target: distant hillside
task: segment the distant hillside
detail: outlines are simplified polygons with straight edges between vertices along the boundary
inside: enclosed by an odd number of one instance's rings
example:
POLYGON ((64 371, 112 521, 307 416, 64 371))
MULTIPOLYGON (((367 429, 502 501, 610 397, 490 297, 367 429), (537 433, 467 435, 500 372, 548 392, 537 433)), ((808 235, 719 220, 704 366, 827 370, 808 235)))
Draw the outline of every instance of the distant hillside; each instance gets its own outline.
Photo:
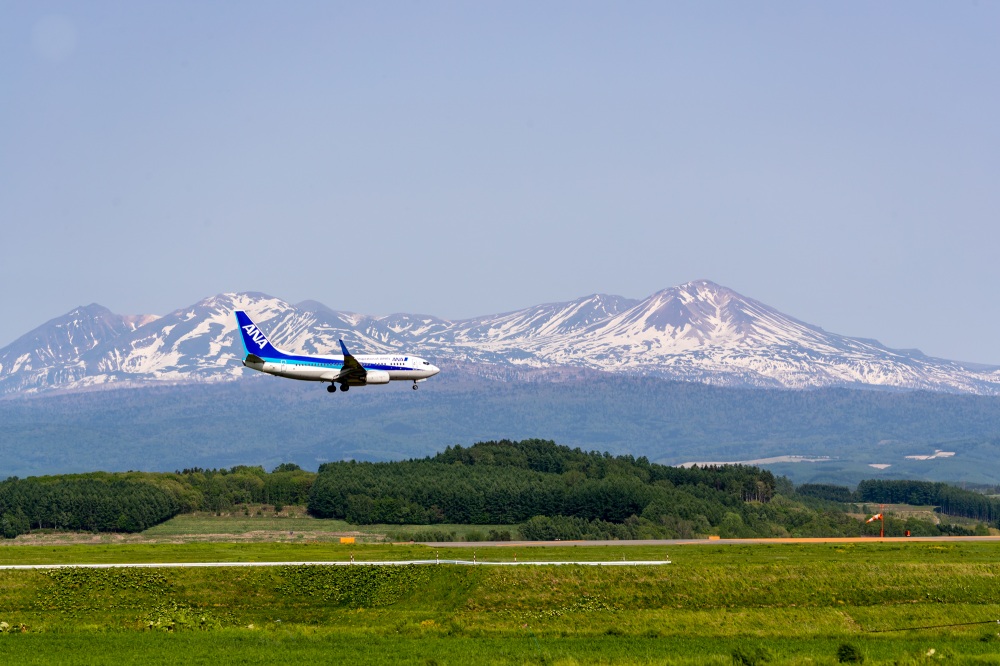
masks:
POLYGON ((772 473, 745 465, 693 470, 651 464, 645 459, 573 450, 546 440, 480 442, 469 448, 451 446, 433 458, 385 463, 340 462, 323 464, 310 494, 309 512, 316 517, 344 519, 352 524, 520 524, 523 537, 540 541, 552 538, 688 538, 717 529, 728 529, 732 536, 784 536, 785 511, 764 508, 775 495, 776 481, 772 473))
POLYGON ((1000 484, 1000 399, 992 397, 842 389, 803 391, 728 388, 603 374, 602 381, 571 379, 555 383, 503 383, 452 374, 415 392, 401 385, 332 396, 312 385, 260 376, 233 383, 105 391, 0 402, 0 477, 105 470, 170 471, 187 467, 275 466, 288 461, 314 471, 322 462, 350 459, 379 461, 427 456, 450 445, 501 439, 550 438, 568 446, 643 457, 662 464, 771 460, 760 465, 799 482, 854 484, 867 477, 1000 484), (826 459, 822 462, 783 462, 785 456, 826 459))

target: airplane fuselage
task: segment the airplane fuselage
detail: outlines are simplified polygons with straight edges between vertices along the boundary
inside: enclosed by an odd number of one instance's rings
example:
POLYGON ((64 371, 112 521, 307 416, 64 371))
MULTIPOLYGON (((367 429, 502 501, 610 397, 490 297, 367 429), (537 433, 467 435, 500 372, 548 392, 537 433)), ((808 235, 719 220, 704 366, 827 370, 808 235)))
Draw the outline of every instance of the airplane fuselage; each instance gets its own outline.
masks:
MULTIPOLYGON (((273 359, 254 357, 250 355, 244 361, 245 366, 254 370, 281 377, 309 381, 329 382, 338 377, 343 369, 344 356, 303 356, 289 355, 285 358, 273 359)), ((438 373, 438 369, 422 358, 402 355, 359 355, 354 357, 362 364, 367 372, 365 380, 350 380, 347 385, 383 384, 396 380, 421 381, 438 373)))

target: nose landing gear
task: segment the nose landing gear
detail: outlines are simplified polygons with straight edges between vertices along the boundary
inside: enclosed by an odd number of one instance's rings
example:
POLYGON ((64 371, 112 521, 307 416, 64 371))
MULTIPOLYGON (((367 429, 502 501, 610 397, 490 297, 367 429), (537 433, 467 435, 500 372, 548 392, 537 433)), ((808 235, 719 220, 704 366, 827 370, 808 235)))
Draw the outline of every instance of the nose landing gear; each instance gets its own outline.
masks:
POLYGON ((417 390, 419 387, 416 381, 414 381, 412 388, 413 390, 417 390))

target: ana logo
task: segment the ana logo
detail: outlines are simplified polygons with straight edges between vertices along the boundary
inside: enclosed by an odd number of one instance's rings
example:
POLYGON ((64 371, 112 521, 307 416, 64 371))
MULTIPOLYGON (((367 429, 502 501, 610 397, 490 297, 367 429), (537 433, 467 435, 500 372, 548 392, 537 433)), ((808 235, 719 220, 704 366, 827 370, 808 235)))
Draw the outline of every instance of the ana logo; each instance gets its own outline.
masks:
POLYGON ((243 327, 247 337, 257 344, 262 351, 267 344, 267 340, 263 333, 259 331, 256 326, 252 324, 243 327))

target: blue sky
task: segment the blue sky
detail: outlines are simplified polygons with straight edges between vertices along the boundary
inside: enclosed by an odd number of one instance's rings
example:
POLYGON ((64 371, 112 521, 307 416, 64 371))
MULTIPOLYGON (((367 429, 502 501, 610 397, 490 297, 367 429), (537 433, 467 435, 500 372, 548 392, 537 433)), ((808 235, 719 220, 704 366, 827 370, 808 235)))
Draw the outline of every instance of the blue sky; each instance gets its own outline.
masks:
POLYGON ((322 2, 13 2, 0 8, 0 280, 0 346, 80 304, 98 302, 121 314, 166 313, 222 291, 249 290, 371 314, 406 311, 459 319, 600 292, 639 297, 694 279, 708 278, 828 330, 948 358, 1000 364, 1000 260, 1000 4, 960 2, 745 3, 657 2, 352 3, 322 2))

